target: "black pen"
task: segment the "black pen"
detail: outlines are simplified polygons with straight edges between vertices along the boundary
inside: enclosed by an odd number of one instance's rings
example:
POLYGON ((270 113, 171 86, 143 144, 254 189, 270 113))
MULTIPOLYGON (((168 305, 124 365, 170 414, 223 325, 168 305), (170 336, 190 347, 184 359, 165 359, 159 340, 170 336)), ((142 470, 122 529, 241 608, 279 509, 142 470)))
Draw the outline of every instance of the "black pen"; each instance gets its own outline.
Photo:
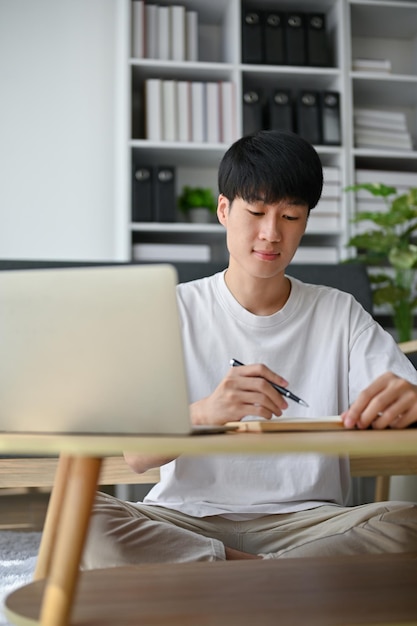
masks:
MULTIPOLYGON (((270 381, 268 381, 279 393, 292 400, 303 406, 308 407, 309 405, 303 400, 284 387, 276 384, 270 381)), ((239 361, 235 359, 230 359, 230 365, 234 367, 237 366, 243 366, 244 364, 239 361)))

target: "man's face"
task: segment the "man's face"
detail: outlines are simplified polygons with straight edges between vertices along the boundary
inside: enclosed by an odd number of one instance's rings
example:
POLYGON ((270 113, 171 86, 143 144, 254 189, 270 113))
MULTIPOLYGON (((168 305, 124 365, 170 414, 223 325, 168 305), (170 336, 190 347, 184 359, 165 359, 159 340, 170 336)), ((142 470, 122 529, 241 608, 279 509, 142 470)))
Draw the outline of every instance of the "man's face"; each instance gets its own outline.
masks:
POLYGON ((285 271, 296 251, 306 228, 308 215, 308 206, 300 201, 288 199, 272 204, 266 204, 261 200, 249 203, 240 198, 234 198, 231 208, 229 201, 221 193, 219 197, 217 214, 220 222, 227 230, 227 246, 229 251, 231 267, 235 264, 252 276, 263 278, 272 277, 285 271))

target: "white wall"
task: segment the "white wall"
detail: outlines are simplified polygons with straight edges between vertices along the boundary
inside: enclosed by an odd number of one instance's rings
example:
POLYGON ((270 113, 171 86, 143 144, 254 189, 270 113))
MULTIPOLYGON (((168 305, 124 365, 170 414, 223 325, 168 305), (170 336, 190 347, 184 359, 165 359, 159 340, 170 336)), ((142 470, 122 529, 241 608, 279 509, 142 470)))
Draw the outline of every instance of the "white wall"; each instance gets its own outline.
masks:
POLYGON ((116 52, 116 0, 0 0, 0 258, 105 260, 115 257, 114 215, 115 191, 115 104, 116 52))

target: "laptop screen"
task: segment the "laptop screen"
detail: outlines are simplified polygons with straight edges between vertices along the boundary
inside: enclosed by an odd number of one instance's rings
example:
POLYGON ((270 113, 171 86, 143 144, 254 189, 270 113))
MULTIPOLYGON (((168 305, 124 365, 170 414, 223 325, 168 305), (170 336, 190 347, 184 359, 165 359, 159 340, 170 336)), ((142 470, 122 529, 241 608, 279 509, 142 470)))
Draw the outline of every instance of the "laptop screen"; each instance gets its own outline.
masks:
POLYGON ((176 297, 177 274, 171 265, 138 265, 8 271, 0 272, 0 431, 78 433, 187 434, 190 430, 188 394, 176 297))

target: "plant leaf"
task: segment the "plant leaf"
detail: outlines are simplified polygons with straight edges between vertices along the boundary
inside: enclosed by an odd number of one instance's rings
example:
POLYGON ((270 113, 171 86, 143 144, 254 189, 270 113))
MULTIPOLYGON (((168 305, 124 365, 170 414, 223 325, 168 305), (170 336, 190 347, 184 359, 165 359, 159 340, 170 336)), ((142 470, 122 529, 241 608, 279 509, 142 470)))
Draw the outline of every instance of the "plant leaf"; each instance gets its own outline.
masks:
POLYGON ((365 190, 369 192, 374 196, 387 197, 398 192, 396 188, 387 186, 381 183, 364 183, 350 186, 344 188, 344 191, 354 191, 365 190))

